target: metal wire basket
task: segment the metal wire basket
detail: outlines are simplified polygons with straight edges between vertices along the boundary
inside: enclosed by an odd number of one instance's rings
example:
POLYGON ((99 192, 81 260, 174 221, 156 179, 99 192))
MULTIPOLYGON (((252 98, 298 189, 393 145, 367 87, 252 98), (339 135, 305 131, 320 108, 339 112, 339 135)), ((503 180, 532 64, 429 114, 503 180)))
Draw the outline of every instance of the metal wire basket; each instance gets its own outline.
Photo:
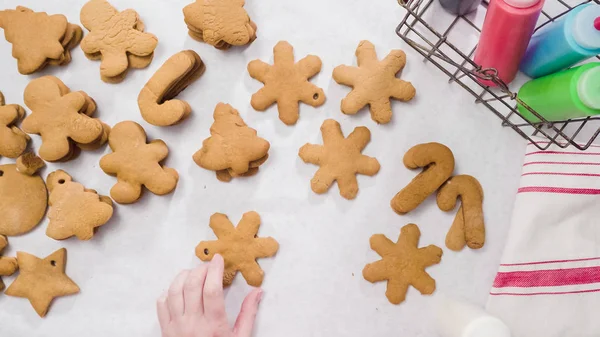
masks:
MULTIPOLYGON (((485 0, 475 13, 450 18, 447 25, 443 24, 442 15, 450 15, 441 12, 437 0, 412 0, 401 4, 408 12, 396 29, 396 34, 423 56, 425 62, 429 62, 437 67, 449 77, 449 83, 457 83, 476 98, 475 102, 483 105, 503 120, 501 125, 511 128, 540 149, 544 150, 554 144, 562 148, 573 146, 582 151, 591 146, 600 133, 600 116, 587 117, 562 121, 548 121, 517 97, 519 80, 507 85, 498 77, 496 69, 490 68, 483 69, 472 60, 476 47, 484 15, 489 3, 485 0), (517 104, 521 104, 541 121, 537 123, 531 123, 521 115, 517 109, 517 104), (470 47, 464 37, 465 29, 474 36, 470 47), (478 79, 490 81, 496 84, 496 88, 488 87, 479 83, 478 79), (458 26, 463 30, 457 38, 453 38, 453 32, 458 26)), ((570 5, 567 0, 547 0, 539 20, 537 30, 566 14, 575 7, 592 1, 600 4, 600 0, 578 0, 570 5)), ((519 75, 525 80, 524 75, 519 75)))

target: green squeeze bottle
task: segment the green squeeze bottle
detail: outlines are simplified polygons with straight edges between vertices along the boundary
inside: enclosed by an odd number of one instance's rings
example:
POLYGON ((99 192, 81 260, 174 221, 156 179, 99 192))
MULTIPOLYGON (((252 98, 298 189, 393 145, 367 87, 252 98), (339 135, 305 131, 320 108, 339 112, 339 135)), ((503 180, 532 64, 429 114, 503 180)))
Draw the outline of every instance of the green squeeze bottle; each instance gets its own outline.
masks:
MULTIPOLYGON (((591 116, 600 114, 600 63, 589 63, 581 66, 532 80, 524 84, 518 93, 518 98, 533 109, 547 121, 560 121, 575 118, 591 116)), ((532 123, 541 121, 537 117, 522 105, 518 103, 518 109, 522 116, 532 123)))

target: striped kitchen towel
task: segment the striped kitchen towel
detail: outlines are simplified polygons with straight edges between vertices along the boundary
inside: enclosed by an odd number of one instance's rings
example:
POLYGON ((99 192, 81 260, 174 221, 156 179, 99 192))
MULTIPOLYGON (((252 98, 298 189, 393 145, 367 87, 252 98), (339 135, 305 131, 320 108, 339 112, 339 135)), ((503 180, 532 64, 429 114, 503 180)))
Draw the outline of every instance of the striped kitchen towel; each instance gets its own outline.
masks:
POLYGON ((543 152, 530 143, 527 147, 522 176, 502 262, 490 293, 487 309, 502 320, 511 328, 514 337, 583 337, 600 336, 600 320, 597 316, 600 311, 600 146, 595 145, 583 152, 571 147, 566 149, 554 146, 543 152))

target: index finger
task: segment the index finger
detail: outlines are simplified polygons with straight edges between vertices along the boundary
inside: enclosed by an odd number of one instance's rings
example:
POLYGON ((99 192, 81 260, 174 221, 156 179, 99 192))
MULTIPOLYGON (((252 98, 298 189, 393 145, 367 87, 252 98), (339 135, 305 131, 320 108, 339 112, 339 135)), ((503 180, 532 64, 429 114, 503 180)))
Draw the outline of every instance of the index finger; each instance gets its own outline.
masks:
POLYGON ((204 286, 204 292, 203 296, 204 302, 204 313, 208 319, 218 321, 225 321, 227 320, 226 316, 223 289, 223 283, 224 261, 220 255, 215 255, 210 263, 204 286))

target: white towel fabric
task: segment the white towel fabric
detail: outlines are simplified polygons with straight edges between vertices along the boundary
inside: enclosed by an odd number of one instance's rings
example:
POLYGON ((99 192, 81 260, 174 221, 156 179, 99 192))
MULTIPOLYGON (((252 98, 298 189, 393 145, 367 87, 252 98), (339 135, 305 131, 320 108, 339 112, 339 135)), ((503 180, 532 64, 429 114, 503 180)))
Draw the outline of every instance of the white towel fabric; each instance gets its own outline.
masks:
POLYGON ((487 307, 488 311, 503 320, 511 329, 514 337, 583 337, 600 336, 600 234, 600 146, 595 145, 583 152, 573 148, 561 149, 555 145, 542 152, 530 143, 527 147, 521 180, 506 246, 498 273, 491 291, 487 307))

